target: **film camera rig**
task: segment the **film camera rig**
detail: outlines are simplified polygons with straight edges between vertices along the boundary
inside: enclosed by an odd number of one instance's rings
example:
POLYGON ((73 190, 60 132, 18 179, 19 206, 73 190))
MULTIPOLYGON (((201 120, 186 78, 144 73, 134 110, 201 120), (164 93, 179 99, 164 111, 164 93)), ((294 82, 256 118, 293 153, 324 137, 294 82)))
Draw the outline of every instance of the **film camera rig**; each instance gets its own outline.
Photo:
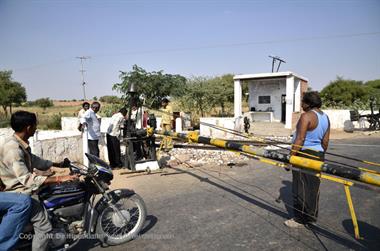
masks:
MULTIPOLYGON (((125 156, 125 167, 133 171, 150 171, 159 169, 156 153, 155 136, 147 134, 147 130, 143 126, 142 119, 143 121, 142 103, 136 90, 136 87, 134 83, 130 83, 128 89, 128 95, 129 97, 127 107, 128 113, 128 117, 124 124, 123 137, 122 144, 126 145, 125 156), (139 123, 136 122, 141 118, 139 123)), ((157 122, 154 114, 150 114, 147 123, 150 128, 156 129, 157 125, 157 122)))

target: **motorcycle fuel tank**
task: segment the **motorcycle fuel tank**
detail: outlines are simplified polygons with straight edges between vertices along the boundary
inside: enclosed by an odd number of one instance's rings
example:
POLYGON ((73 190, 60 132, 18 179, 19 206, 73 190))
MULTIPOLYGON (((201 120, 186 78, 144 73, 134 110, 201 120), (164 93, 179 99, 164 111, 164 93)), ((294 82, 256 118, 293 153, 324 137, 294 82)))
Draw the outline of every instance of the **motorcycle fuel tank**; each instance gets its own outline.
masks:
POLYGON ((58 208, 64 206, 68 206, 76 204, 84 203, 85 191, 82 183, 78 181, 79 182, 65 182, 60 184, 56 184, 48 186, 42 189, 39 193, 40 200, 42 201, 47 209, 54 208, 58 208))

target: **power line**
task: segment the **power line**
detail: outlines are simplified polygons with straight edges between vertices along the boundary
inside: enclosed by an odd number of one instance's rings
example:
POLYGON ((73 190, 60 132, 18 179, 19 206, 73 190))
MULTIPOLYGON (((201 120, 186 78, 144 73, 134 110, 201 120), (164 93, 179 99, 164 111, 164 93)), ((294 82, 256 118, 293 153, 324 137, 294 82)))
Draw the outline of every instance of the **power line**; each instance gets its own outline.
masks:
MULTIPOLYGON (((93 56, 98 58, 103 57, 109 57, 127 55, 137 55, 150 54, 172 52, 176 52, 197 50, 212 49, 234 47, 238 47, 256 45, 268 44, 285 43, 300 42, 320 40, 334 39, 349 38, 353 37, 374 36, 380 35, 380 30, 375 32, 360 33, 342 34, 330 35, 320 36, 302 37, 291 39, 266 40, 260 41, 256 41, 236 43, 217 44, 211 45, 206 45, 194 47, 171 48, 163 49, 157 49, 137 51, 124 52, 120 52, 105 54, 100 54, 93 56)), ((14 70, 29 70, 35 68, 43 67, 48 66, 54 64, 58 64, 66 61, 69 59, 63 59, 59 60, 51 61, 48 63, 44 63, 36 65, 25 67, 17 68, 14 70)))
POLYGON ((195 47, 190 47, 161 49, 141 51, 127 52, 122 52, 110 54, 97 55, 96 57, 118 56, 123 55, 131 55, 148 54, 170 52, 188 51, 195 50, 212 49, 232 47, 248 46, 252 45, 271 44, 280 43, 297 42, 319 40, 339 38, 358 37, 365 36, 380 35, 380 31, 377 32, 359 33, 330 35, 322 36, 305 37, 290 39, 270 40, 246 42, 235 43, 207 45, 195 47))

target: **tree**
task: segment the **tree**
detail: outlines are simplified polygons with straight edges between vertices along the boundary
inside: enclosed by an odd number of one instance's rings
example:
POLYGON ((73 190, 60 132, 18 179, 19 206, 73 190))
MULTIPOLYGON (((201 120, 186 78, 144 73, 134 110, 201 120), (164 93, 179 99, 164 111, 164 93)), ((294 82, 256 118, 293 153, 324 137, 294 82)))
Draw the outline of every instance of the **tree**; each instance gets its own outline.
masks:
POLYGON ((48 98, 41 98, 39 99, 38 99, 33 102, 34 104, 35 105, 40 107, 44 109, 44 110, 48 107, 52 107, 54 105, 52 101, 48 98))
POLYGON ((143 95, 149 107, 158 108, 162 99, 169 96, 172 97, 178 97, 184 93, 184 89, 186 82, 186 78, 180 75, 164 74, 163 71, 158 71, 148 72, 142 68, 136 65, 134 65, 131 72, 121 72, 120 77, 123 81, 121 83, 117 83, 113 85, 113 90, 116 90, 122 93, 122 97, 125 101, 129 97, 128 92, 128 88, 130 83, 135 83, 137 91, 140 95, 143 95))
POLYGON ((222 115, 223 117, 225 114, 225 107, 226 103, 233 103, 234 101, 234 88, 233 75, 231 74, 226 74, 219 77, 215 77, 211 79, 208 80, 209 87, 210 91, 210 98, 213 102, 216 106, 216 104, 220 106, 222 115))
POLYGON ((7 108, 9 107, 9 110, 11 114, 12 112, 12 106, 13 104, 18 105, 22 104, 21 103, 26 101, 26 92, 24 87, 19 83, 15 81, 13 81, 11 75, 12 75, 12 71, 0 71, 0 104, 3 108, 3 109, 7 118, 8 114, 7 108))
POLYGON ((203 77, 194 77, 188 80, 187 85, 185 89, 185 94, 179 98, 180 105, 183 109, 193 111, 199 115, 203 117, 205 113, 210 111, 213 106, 214 106, 215 102, 212 97, 212 91, 210 83, 208 78, 203 77))
POLYGON ((380 90, 380 79, 375 80, 367 81, 365 84, 366 87, 370 87, 375 89, 380 90))
POLYGON ((367 89, 370 94, 370 96, 375 98, 377 103, 380 103, 380 79, 375 80, 367 81, 364 85, 367 89))
POLYGON ((361 81, 349 80, 344 79, 341 77, 337 77, 337 79, 329 83, 330 84, 323 89, 320 94, 323 101, 324 106, 329 107, 351 107, 355 104, 356 105, 359 103, 363 104, 368 103, 369 93, 369 89, 365 87, 361 81))

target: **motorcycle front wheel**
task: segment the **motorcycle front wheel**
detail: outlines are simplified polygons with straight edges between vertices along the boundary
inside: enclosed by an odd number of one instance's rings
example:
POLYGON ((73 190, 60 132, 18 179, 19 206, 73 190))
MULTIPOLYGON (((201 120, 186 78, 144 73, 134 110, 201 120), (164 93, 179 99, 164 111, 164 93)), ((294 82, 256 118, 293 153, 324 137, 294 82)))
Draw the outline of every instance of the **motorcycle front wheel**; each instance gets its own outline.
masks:
POLYGON ((112 206, 107 206, 100 214, 97 223, 96 231, 101 237, 104 242, 109 245, 118 245, 129 241, 138 237, 139 233, 144 225, 147 212, 145 204, 142 198, 138 194, 133 194, 131 197, 123 196, 112 206), (118 210, 118 213, 115 208, 115 206, 118 210))

